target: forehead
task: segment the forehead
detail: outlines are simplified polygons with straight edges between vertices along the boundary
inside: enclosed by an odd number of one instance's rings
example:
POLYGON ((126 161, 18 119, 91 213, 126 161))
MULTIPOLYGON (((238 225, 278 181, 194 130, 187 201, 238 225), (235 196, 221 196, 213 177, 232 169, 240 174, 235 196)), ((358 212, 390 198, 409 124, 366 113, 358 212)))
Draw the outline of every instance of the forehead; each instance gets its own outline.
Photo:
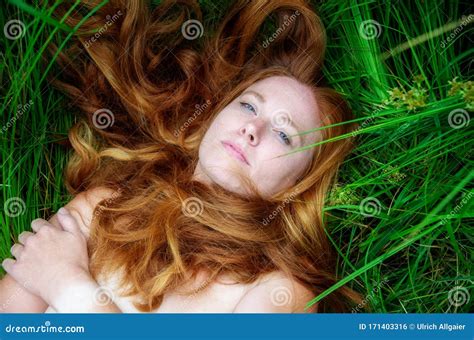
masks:
MULTIPOLYGON (((311 88, 293 78, 285 76, 273 76, 259 80, 247 88, 244 92, 249 91, 254 91, 262 95, 265 100, 265 108, 269 110, 269 114, 278 114, 278 110, 283 110, 289 113, 291 120, 299 127, 300 133, 320 126, 319 110, 313 93, 311 88)), ((311 133, 300 136, 308 143, 314 141, 316 133, 311 133)))

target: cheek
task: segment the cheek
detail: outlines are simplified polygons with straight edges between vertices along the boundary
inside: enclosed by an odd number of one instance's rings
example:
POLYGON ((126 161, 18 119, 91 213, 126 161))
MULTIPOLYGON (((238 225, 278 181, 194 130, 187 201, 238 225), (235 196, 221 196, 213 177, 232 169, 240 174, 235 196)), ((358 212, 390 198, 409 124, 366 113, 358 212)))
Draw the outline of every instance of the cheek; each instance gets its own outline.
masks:
POLYGON ((223 132, 226 131, 231 123, 227 115, 222 111, 212 122, 206 132, 202 141, 204 145, 200 146, 206 149, 213 145, 216 140, 220 140, 224 136, 223 132))
POLYGON ((284 154, 290 150, 287 148, 278 141, 276 136, 275 136, 273 131, 268 133, 264 136, 265 140, 260 143, 260 151, 264 157, 261 158, 273 161, 278 162, 285 158, 284 156, 279 158, 274 158, 284 154))
POLYGON ((220 131, 232 129, 243 123, 243 117, 239 113, 234 110, 230 109, 225 109, 219 113, 219 114, 211 125, 210 129, 220 131))
POLYGON ((199 151, 199 156, 202 161, 206 163, 219 163, 225 159, 225 154, 224 149, 221 148, 221 140, 231 138, 232 134, 234 134, 239 125, 238 119, 234 118, 239 116, 236 113, 229 110, 223 110, 213 121, 206 132, 201 143, 199 151))
POLYGON ((275 132, 269 131, 263 135, 259 145, 256 149, 257 155, 257 163, 259 168, 263 168, 271 171, 282 166, 288 167, 292 164, 289 164, 289 160, 292 162, 300 158, 300 155, 295 154, 291 155, 284 155, 287 153, 291 152, 292 149, 283 144, 279 139, 275 132))

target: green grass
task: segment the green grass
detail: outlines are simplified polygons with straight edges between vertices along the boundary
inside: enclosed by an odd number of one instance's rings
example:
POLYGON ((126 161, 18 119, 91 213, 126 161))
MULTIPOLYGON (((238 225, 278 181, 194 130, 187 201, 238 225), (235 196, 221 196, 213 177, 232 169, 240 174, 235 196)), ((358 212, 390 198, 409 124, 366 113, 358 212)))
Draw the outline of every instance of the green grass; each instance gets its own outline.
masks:
MULTIPOLYGON (((473 176, 472 148, 473 130, 470 120, 474 95, 472 82, 473 50, 469 35, 474 21, 461 18, 474 13, 467 1, 397 1, 331 1, 314 3, 327 29, 328 46, 324 72, 329 83, 347 97, 361 126, 355 151, 348 157, 340 172, 337 185, 331 193, 326 206, 328 234, 339 255, 338 274, 344 278, 339 284, 347 283, 365 296, 373 312, 409 313, 457 313, 472 310, 474 278, 473 270, 473 176), (368 20, 373 20, 375 30, 363 33, 360 28, 368 20), (452 118, 465 117, 464 123, 452 118), (451 33, 455 37, 446 42, 451 33)), ((8 127, 0 133, 1 157, 0 259, 10 257, 10 248, 18 234, 27 229, 34 218, 49 216, 70 200, 61 180, 66 159, 67 130, 73 123, 75 110, 62 95, 47 85, 47 76, 59 76, 61 71, 54 63, 54 58, 41 62, 48 41, 54 41, 62 50, 74 32, 50 17, 50 10, 17 0, 12 0, 0 10, 0 29, 11 19, 21 20, 25 26, 24 35, 13 41, 0 33, 1 128, 8 127), (16 198, 20 211, 7 211, 3 205, 16 198)), ((204 23, 210 25, 218 22, 229 2, 203 1, 204 23)), ((322 298, 337 285, 317 298, 322 298)), ((363 305, 359 312, 368 312, 363 305)))

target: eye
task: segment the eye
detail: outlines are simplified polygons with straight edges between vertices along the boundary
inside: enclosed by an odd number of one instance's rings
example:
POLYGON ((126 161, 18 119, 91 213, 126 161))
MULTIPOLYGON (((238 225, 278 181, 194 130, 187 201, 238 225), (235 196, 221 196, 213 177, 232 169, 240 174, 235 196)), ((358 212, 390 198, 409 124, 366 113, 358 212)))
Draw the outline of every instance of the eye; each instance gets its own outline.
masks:
POLYGON ((257 114, 255 109, 251 104, 244 102, 239 102, 241 106, 242 107, 243 107, 248 110, 249 110, 254 113, 257 114))
POLYGON ((285 133, 281 131, 276 131, 279 135, 280 136, 282 141, 287 145, 291 145, 291 141, 285 133))

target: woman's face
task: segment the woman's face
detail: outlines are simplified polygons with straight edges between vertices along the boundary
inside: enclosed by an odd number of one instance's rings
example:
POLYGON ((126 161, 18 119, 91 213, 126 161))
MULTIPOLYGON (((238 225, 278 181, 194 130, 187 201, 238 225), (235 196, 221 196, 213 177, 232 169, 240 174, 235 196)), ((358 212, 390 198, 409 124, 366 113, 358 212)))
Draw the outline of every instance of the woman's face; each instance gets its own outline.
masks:
POLYGON ((272 76, 253 83, 219 113, 213 121, 202 140, 199 151, 199 159, 195 172, 196 179, 209 183, 213 182, 231 191, 241 194, 248 194, 235 174, 239 172, 253 181, 264 197, 292 186, 310 163, 315 149, 311 148, 278 158, 275 157, 292 151, 300 147, 315 143, 321 132, 314 132, 300 136, 290 136, 318 127, 320 122, 316 101, 310 88, 294 79, 286 76, 272 76))

